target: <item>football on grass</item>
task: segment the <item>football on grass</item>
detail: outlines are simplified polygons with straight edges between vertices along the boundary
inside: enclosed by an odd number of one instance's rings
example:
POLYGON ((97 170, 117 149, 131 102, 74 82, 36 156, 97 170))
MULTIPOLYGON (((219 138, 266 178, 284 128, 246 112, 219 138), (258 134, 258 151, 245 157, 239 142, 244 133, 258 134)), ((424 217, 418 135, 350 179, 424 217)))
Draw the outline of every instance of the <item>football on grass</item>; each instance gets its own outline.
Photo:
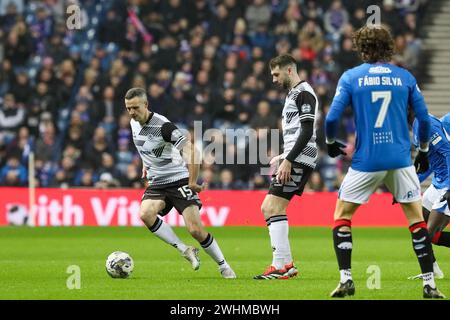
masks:
POLYGON ((129 254, 125 252, 119 251, 115 251, 109 255, 106 261, 106 270, 109 275, 113 278, 126 278, 130 276, 134 268, 134 264, 133 260, 129 254))

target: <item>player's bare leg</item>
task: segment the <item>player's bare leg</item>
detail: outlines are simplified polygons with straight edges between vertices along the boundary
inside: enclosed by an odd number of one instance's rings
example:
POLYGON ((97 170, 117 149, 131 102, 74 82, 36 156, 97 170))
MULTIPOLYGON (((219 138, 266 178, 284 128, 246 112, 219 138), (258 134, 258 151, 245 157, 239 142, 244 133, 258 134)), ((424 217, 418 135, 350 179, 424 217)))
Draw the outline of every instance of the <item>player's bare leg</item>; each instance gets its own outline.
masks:
MULTIPOLYGON (((430 234, 430 238, 432 239, 432 243, 436 245, 444 245, 446 244, 438 244, 438 242, 444 241, 444 243, 447 238, 450 243, 450 237, 447 237, 450 233, 441 231, 447 226, 448 222, 444 225, 444 221, 439 222, 435 220, 429 223, 430 211, 423 207, 422 211, 425 222, 427 222, 428 229, 430 234), (441 229, 436 226, 442 225, 441 229), (439 230, 442 232, 438 235, 439 230), (442 233, 444 235, 441 237, 442 233)), ((433 270, 435 279, 444 279, 444 273, 440 268, 438 264, 434 254, 434 249, 432 255, 433 265, 433 270)), ((413 280, 417 280, 423 278, 422 274, 419 274, 415 276, 408 277, 408 279, 413 280)), ((440 215, 437 211, 435 214, 440 215)), ((438 218, 440 217, 435 217, 438 218)))
POLYGON ((198 256, 198 249, 190 246, 187 246, 180 240, 171 227, 157 216, 166 206, 165 201, 154 199, 147 199, 142 201, 140 211, 140 215, 141 219, 150 231, 163 241, 174 247, 190 262, 193 269, 196 270, 200 267, 200 262, 198 256))
POLYGON ((336 289, 331 292, 331 297, 342 297, 354 295, 355 291, 354 283, 352 278, 351 269, 352 238, 351 229, 351 221, 353 216, 360 204, 343 201, 338 198, 336 205, 334 216, 333 241, 340 272, 340 281, 336 289))
POLYGON ((297 275, 298 271, 294 265, 292 257, 288 235, 289 235, 289 227, 286 213, 286 209, 289 203, 289 200, 270 194, 268 194, 262 203, 261 210, 267 223, 273 254, 273 258, 272 263, 263 274, 255 276, 254 279, 260 280, 283 279, 288 279, 297 275))
POLYGON ((184 218, 185 224, 189 232, 195 240, 196 239, 211 258, 218 264, 221 275, 225 278, 229 279, 236 278, 235 273, 227 262, 217 242, 211 234, 206 231, 201 221, 198 206, 192 205, 183 210, 182 214, 184 218))
MULTIPOLYGON (((450 232, 445 232, 443 231, 446 227, 450 221, 450 218, 446 215, 438 212, 434 210, 432 210, 429 215, 427 223, 428 228, 430 235, 431 240, 434 245, 450 247, 450 232)), ((433 268, 434 274, 436 279, 440 279, 444 278, 444 274, 439 267, 433 253, 433 268)))
MULTIPOLYGON (((437 264, 436 258, 434 254, 434 250, 432 250, 433 267, 434 277, 436 279, 443 279, 444 277, 444 273, 439 266, 438 262, 437 264)), ((424 219, 427 224, 431 239, 431 242, 433 242, 434 234, 435 232, 430 229, 430 224, 428 222, 429 216, 430 218, 430 213, 427 209, 422 206, 422 214, 424 219)), ((413 280, 422 279, 422 274, 418 274, 418 275, 410 277, 408 277, 408 279, 413 280)), ((448 236, 450 233, 445 232, 443 237, 440 239, 450 239, 448 236)), ((441 231, 445 228, 446 224, 445 226, 443 226, 441 231)), ((431 227, 434 228, 432 225, 431 227)))
POLYGON ((423 286, 423 298, 446 298, 437 288, 434 278, 431 239, 427 227, 427 225, 423 219, 421 200, 408 203, 400 203, 407 219, 409 224, 412 237, 413 247, 419 262, 422 274, 423 286))
POLYGON ((450 217, 442 213, 432 210, 429 216, 428 223, 427 223, 431 239, 433 244, 441 246, 450 247, 450 232, 442 232, 450 222, 450 217))

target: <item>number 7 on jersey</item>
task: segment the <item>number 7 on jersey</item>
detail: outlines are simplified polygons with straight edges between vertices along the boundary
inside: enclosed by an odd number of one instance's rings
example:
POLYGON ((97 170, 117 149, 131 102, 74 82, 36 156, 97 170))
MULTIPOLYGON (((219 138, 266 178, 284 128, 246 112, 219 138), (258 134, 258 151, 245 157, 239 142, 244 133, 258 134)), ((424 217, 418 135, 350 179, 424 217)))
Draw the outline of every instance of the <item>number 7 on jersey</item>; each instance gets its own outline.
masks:
POLYGON ((373 91, 371 97, 372 98, 371 102, 373 103, 380 99, 382 99, 382 104, 375 123, 375 128, 381 128, 384 122, 390 102, 391 102, 392 95, 391 91, 373 91))

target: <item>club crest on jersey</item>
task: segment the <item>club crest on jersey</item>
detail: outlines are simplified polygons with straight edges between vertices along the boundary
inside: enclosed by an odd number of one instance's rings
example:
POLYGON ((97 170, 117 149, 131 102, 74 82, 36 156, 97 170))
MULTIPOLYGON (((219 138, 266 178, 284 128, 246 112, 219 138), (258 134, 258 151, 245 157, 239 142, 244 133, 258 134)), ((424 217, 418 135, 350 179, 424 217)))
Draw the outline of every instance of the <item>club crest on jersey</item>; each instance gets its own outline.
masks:
POLYGON ((311 112, 311 108, 312 109, 310 104, 303 104, 301 107, 302 114, 303 113, 307 113, 311 112))

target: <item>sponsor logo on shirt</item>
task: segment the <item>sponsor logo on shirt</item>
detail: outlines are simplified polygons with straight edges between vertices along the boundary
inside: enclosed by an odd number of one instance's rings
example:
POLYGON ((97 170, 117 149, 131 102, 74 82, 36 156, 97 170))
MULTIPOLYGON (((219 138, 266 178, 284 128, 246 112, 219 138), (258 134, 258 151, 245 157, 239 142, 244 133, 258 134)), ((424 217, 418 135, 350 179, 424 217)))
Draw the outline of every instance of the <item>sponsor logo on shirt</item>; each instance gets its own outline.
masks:
POLYGON ((369 73, 374 74, 381 74, 392 73, 392 70, 390 68, 381 66, 376 66, 378 67, 372 67, 369 69, 369 73))
POLYGON ((436 133, 432 136, 431 141, 431 142, 434 146, 435 145, 441 141, 442 139, 442 137, 437 133, 436 133))

